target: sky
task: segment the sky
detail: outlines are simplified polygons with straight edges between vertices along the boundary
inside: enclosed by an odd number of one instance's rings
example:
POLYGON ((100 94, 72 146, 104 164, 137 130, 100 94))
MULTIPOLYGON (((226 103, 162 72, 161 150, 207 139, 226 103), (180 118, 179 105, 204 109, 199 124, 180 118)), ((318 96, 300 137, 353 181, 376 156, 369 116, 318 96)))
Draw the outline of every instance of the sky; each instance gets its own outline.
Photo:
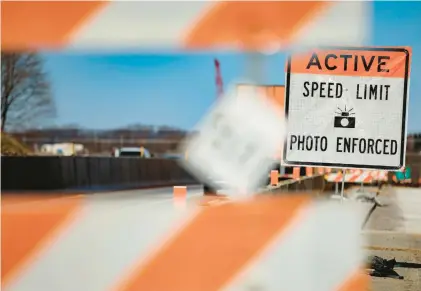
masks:
MULTIPOLYGON (((86 54, 82 52, 45 52, 44 56, 46 69, 50 77, 57 108, 56 125, 78 124, 82 127, 94 129, 104 129, 120 127, 134 124, 157 125, 166 125, 184 129, 191 129, 207 111, 216 98, 215 74, 213 59, 217 57, 221 64, 222 75, 225 86, 242 79, 251 57, 241 53, 228 53, 214 52, 190 53, 170 52, 163 54, 130 53, 86 54)), ((408 133, 421 131, 421 2, 383 2, 375 1, 373 5, 373 32, 370 45, 381 46, 412 46, 412 57, 408 123, 408 133)), ((286 56, 283 52, 264 58, 264 83, 284 85, 284 67, 286 56)))

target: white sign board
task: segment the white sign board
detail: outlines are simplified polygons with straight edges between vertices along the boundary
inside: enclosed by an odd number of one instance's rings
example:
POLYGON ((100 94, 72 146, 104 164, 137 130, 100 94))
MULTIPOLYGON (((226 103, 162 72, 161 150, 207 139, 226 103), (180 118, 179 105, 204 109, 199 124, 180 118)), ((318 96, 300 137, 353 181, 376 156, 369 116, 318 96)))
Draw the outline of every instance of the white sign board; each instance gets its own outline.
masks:
POLYGON ((283 164, 301 166, 315 166, 393 170, 398 170, 405 164, 406 131, 409 75, 410 53, 407 48, 336 48, 316 49, 308 53, 289 57, 286 69, 286 81, 285 114, 288 120, 286 143, 283 154, 283 164))
POLYGON ((188 159, 182 162, 188 171, 207 183, 216 187, 221 186, 217 183, 222 181, 229 192, 236 191, 247 193, 254 191, 268 174, 273 162, 271 158, 279 148, 279 144, 284 143, 284 123, 283 112, 258 90, 247 90, 239 92, 232 90, 232 91, 218 99, 217 103, 198 125, 196 129, 198 133, 188 138, 183 149, 188 155, 188 159))

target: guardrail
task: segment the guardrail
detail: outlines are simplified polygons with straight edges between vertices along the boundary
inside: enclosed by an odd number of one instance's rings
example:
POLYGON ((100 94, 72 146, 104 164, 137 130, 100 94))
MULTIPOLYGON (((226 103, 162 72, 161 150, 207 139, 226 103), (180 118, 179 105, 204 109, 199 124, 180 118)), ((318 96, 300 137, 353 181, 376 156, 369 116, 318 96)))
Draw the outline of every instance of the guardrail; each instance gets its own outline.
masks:
POLYGON ((15 157, 11 156, 1 158, 2 167, 1 172, 1 187, 2 191, 15 190, 30 190, 34 191, 39 190, 88 190, 113 189, 137 187, 169 186, 181 183, 186 184, 198 182, 191 175, 178 165, 176 160, 152 159, 143 159, 127 157, 114 158, 112 157, 40 157, 36 156, 24 157, 15 157))

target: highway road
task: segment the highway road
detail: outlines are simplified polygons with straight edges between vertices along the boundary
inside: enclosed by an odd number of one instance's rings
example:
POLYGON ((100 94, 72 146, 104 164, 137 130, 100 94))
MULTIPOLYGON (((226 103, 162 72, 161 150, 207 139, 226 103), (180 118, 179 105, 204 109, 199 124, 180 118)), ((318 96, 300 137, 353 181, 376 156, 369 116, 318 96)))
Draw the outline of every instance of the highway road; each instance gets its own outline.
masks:
MULTIPOLYGON (((90 204, 95 203, 100 203, 104 204, 108 203, 112 203, 117 206, 118 205, 134 204, 139 205, 153 203, 167 203, 171 204, 173 196, 173 187, 165 187, 163 188, 146 189, 136 190, 127 190, 107 192, 92 192, 88 194, 56 193, 49 193, 45 195, 35 194, 32 193, 16 195, 10 195, 2 196, 2 207, 11 208, 17 207, 18 205, 22 207, 26 205, 46 205, 46 203, 54 203, 62 200, 75 199, 82 199, 90 204)), ((203 186, 199 185, 192 185, 188 186, 187 199, 190 203, 192 198, 203 196, 203 186)))
POLYGON ((416 233, 421 234, 421 188, 413 188, 395 187, 396 202, 401 212, 400 218, 402 222, 399 228, 400 231, 411 233, 416 233))

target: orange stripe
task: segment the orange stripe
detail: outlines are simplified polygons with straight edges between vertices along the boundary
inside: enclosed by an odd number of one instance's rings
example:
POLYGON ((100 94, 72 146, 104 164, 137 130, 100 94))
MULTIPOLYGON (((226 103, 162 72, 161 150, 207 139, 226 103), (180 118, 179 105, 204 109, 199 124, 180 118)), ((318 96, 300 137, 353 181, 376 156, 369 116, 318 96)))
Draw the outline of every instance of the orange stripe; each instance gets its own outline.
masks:
POLYGON ((358 179, 360 175, 358 173, 354 174, 350 179, 349 182, 354 182, 358 179))
POLYGON ((2 37, 1 44, 3 49, 12 50, 42 48, 48 47, 53 48, 61 47, 67 43, 69 35, 74 31, 89 17, 108 4, 107 1, 23 1, 3 2, 2 0, 1 4, 2 12, 1 11, 2 37))
POLYGON ((173 189, 173 194, 174 198, 181 199, 185 199, 187 194, 187 187, 185 186, 174 186, 173 189))
POLYGON ((226 284, 252 260, 274 237, 288 226, 302 207, 310 203, 310 197, 300 195, 296 197, 262 198, 234 204, 226 204, 216 207, 203 208, 194 219, 179 232, 153 256, 151 260, 144 265, 139 264, 132 274, 116 289, 122 291, 153 290, 194 291, 209 291, 218 290, 226 284))
POLYGON ((64 224, 80 208, 82 200, 79 196, 72 199, 59 199, 55 200, 40 198, 36 201, 32 198, 27 199, 23 198, 21 203, 8 203, 9 199, 6 197, 2 199, 1 226, 1 242, 2 266, 1 270, 2 286, 8 284, 24 267, 49 241, 49 240, 64 224))
POLYGON ((293 167, 293 179, 300 179, 300 167, 293 167))
POLYGON ((279 181, 278 182, 279 176, 279 174, 277 170, 272 170, 270 176, 270 181, 271 185, 277 185, 279 181))
POLYGON ((316 49, 304 54, 299 54, 291 56, 291 73, 314 74, 341 75, 344 76, 382 77, 404 78, 405 72, 406 59, 410 56, 410 48, 402 48, 406 52, 376 51, 342 50, 326 50, 316 49), (345 69, 345 62, 341 55, 349 55, 350 57, 347 62, 347 66, 345 69), (364 61, 366 65, 372 62, 371 66, 366 72, 364 65, 364 61), (334 69, 328 70, 326 64, 334 69), (390 59, 378 59, 381 56, 390 59), (378 72, 379 68, 383 70, 389 70, 378 72), (317 61, 319 62, 320 66, 318 65, 317 61))
POLYGON ((368 182, 372 181, 372 177, 370 175, 366 177, 363 181, 364 182, 368 182))
POLYGON ((364 291, 369 290, 369 288, 371 280, 369 276, 361 271, 359 271, 352 275, 351 275, 349 279, 338 289, 336 290, 341 291, 364 291))
POLYGON ((337 173, 337 175, 335 179, 335 182, 338 182, 342 181, 342 173, 340 172, 341 173, 337 173))
POLYGON ((320 12, 333 4, 323 1, 280 1, 276 2, 223 2, 215 3, 212 7, 199 22, 192 27, 185 41, 186 46, 193 49, 202 48, 208 48, 215 45, 232 45, 241 42, 242 48, 247 49, 261 49, 265 42, 275 41, 278 43, 282 42, 286 43, 290 42, 300 29, 318 16, 320 12))

